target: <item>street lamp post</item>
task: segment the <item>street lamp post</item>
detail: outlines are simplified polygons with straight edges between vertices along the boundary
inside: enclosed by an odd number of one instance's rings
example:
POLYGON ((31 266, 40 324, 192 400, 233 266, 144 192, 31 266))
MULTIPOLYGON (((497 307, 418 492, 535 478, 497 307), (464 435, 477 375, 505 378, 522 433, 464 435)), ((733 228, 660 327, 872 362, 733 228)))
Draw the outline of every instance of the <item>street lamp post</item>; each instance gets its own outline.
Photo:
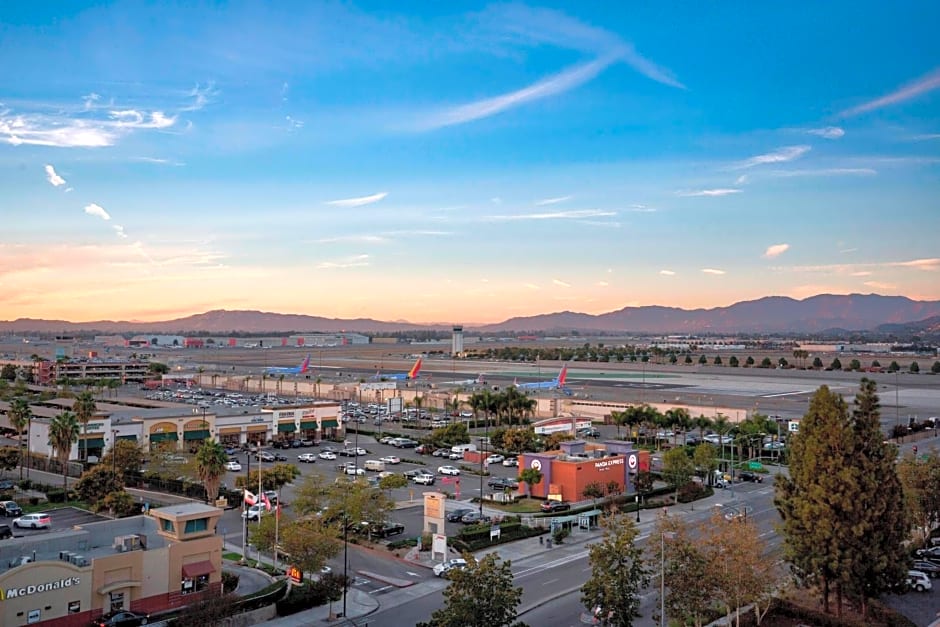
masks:
POLYGON ((112 448, 111 452, 112 456, 112 475, 116 475, 116 469, 115 465, 116 461, 116 450, 117 434, 117 430, 112 429, 112 448))
POLYGON ((900 430, 899 407, 899 378, 898 380, 899 371, 895 369, 896 389, 896 426, 895 431, 899 440, 899 441, 903 442, 903 437, 900 430))
POLYGON ((344 506, 343 520, 344 524, 344 532, 343 536, 344 542, 344 570, 343 593, 343 610, 342 615, 345 620, 347 608, 348 582, 348 578, 347 574, 348 568, 348 520, 346 511, 344 506))
POLYGON ((660 627, 665 627, 666 623, 665 616, 665 541, 667 538, 671 540, 675 539, 675 533, 663 531, 661 534, 661 603, 660 627))

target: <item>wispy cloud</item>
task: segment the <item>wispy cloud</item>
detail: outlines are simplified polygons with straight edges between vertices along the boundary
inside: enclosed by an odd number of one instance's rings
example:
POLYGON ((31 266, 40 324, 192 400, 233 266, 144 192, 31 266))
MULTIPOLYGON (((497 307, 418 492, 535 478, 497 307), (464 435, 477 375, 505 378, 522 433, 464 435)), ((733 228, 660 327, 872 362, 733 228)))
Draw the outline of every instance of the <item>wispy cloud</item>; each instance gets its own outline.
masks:
POLYGON ((617 216, 617 212, 605 210, 571 210, 569 211, 564 211, 533 213, 524 214, 496 215, 487 216, 485 219, 499 221, 539 220, 580 219, 617 216))
POLYGON ((735 185, 743 185, 747 183, 749 179, 749 178, 747 174, 741 174, 735 181, 735 185))
POLYGON ((87 95, 83 97, 84 110, 91 110, 100 99, 100 95, 96 93, 92 92, 87 95))
POLYGON ((370 264, 369 260, 370 256, 367 254, 361 254, 340 259, 320 262, 316 267, 319 269, 340 269, 369 266, 370 264))
POLYGON ((523 286, 529 289, 534 291, 541 290, 541 289, 538 285, 531 283, 524 283, 523 286))
POLYGON ((936 140, 940 139, 940 133, 931 133, 929 134, 924 134, 916 135, 911 138, 912 141, 927 141, 936 140))
POLYGON ((569 288, 572 286, 568 283, 558 279, 553 279, 552 282, 555 285, 560 287, 569 288))
POLYGON ((664 269, 659 271, 659 274, 665 276, 673 276, 676 274, 673 270, 664 269))
POLYGON ((886 95, 845 110, 839 113, 839 117, 851 117, 910 100, 940 87, 940 67, 914 81, 886 95))
POLYGON ((133 109, 111 109, 104 111, 97 107, 76 112, 63 109, 50 114, 42 111, 17 113, 7 110, 0 111, 0 139, 12 145, 31 145, 70 148, 78 147, 93 148, 112 146, 123 136, 141 130, 159 130, 174 126, 177 118, 158 110, 144 111, 133 109))
POLYGON ((107 211, 103 208, 95 203, 91 203, 84 207, 84 212, 89 215, 97 217, 107 221, 111 219, 111 217, 107 211))
POLYGON ((113 225, 113 227, 118 237, 125 239, 128 237, 124 230, 124 227, 120 225, 113 225))
POLYGON ((362 234, 360 235, 351 235, 327 237, 314 240, 317 243, 323 244, 330 243, 352 242, 361 243, 384 243, 390 241, 385 237, 377 235, 362 234))
POLYGON ((739 193, 743 190, 735 188, 717 188, 715 189, 708 189, 693 191, 677 192, 677 195, 681 197, 713 197, 730 195, 739 193))
POLYGON ((935 271, 940 270, 940 258, 923 258, 902 262, 897 262, 889 265, 901 267, 906 267, 929 271, 935 271))
POLYGON ((219 93, 215 88, 214 83, 210 81, 204 87, 197 83, 195 87, 187 94, 192 100, 190 104, 183 107, 179 111, 197 111, 203 108, 211 102, 219 93))
POLYGON ((454 107, 432 115, 418 124, 418 130, 432 130, 449 126, 462 124, 495 115, 509 109, 529 102, 565 92, 594 78, 615 61, 616 57, 606 56, 601 58, 570 68, 541 80, 521 89, 497 96, 454 107))
POLYGON ((858 277, 862 277, 871 276, 873 272, 869 271, 856 271, 851 273, 851 276, 858 277))
POLYGON ((131 161, 162 165, 179 166, 184 166, 186 163, 166 158, 159 158, 153 157, 139 156, 130 158, 131 161))
POLYGON ((606 281, 600 280, 602 281, 599 281, 595 284, 599 287, 605 287, 609 286, 609 283, 606 281))
POLYGON ((790 249, 790 244, 784 243, 782 244, 777 244, 769 246, 765 251, 762 257, 770 259, 778 257, 790 249))
POLYGON ((797 159, 811 150, 810 145, 796 145, 781 148, 772 152, 756 155, 733 165, 731 169, 746 169, 761 165, 775 163, 788 162, 797 159))
POLYGON ((640 213, 650 213, 657 212, 656 208, 641 204, 636 203, 629 205, 627 211, 631 212, 640 213))
POLYGON ((565 196, 552 198, 548 198, 540 200, 534 203, 537 206, 542 206, 558 204, 572 199, 572 196, 568 195, 570 196, 565 196))
POLYGON ((887 290, 892 290, 897 288, 897 285, 893 284, 876 281, 865 281, 864 284, 866 286, 874 289, 887 290))
POLYGON ((822 128, 810 129, 806 131, 809 134, 821 137, 827 139, 839 139, 845 135, 845 131, 841 127, 833 126, 827 126, 822 128))
POLYGON ((817 177, 838 176, 869 176, 877 174, 877 170, 870 168, 824 168, 820 169, 777 170, 768 173, 772 176, 785 178, 789 177, 817 177))
POLYGON ((386 191, 368 196, 351 198, 334 200, 326 202, 327 205, 341 207, 357 207, 375 203, 380 201, 389 195, 386 191))
POLYGON ((847 254, 850 253, 855 252, 859 249, 857 248, 844 248, 846 249, 841 249, 839 252, 843 254, 847 254))
POLYGON ((48 164, 44 166, 48 182, 53 186, 58 187, 66 184, 65 179, 58 175, 55 170, 53 165, 48 164))
POLYGON ((723 275, 727 273, 723 270, 710 268, 702 268, 701 272, 712 275, 723 275))

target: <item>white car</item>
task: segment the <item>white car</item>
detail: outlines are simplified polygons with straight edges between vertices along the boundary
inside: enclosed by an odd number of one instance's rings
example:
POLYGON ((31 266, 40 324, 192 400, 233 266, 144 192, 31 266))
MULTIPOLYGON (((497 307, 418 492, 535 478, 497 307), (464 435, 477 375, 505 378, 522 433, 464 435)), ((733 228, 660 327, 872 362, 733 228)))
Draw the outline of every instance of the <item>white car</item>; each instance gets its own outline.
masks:
POLYGON ((428 473, 419 473, 414 476, 412 480, 416 484, 429 485, 433 485, 435 481, 435 475, 428 473))
POLYGON ((466 560, 462 558, 454 558, 433 566, 433 572, 435 576, 440 577, 444 576, 449 571, 456 568, 461 569, 466 568, 467 564, 466 560))
POLYGON ((250 521, 254 520, 255 521, 260 520, 260 517, 266 513, 266 506, 260 503, 259 504, 251 505, 248 510, 242 512, 242 517, 250 521))
POLYGON ((502 463, 505 459, 504 455, 496 454, 490 454, 486 459, 486 464, 493 464, 502 463))
POLYGON ((326 460, 336 460, 337 456, 334 452, 328 451, 323 451, 318 454, 318 458, 326 460))
POLYGON ((468 410, 466 410, 460 412, 460 417, 465 418, 472 418, 473 416, 473 412, 468 410))
POLYGON ((346 466, 344 471, 346 475, 350 475, 361 476, 366 474, 364 469, 360 467, 352 466, 346 466))
POLYGON ((460 470, 454 466, 448 465, 443 465, 445 466, 440 466, 437 470, 438 473, 442 475, 447 475, 456 476, 460 475, 460 470))
POLYGON ((382 479, 386 477, 395 475, 397 473, 390 471, 382 471, 378 473, 377 478, 382 479))
POLYGON ((316 455, 312 453, 303 453, 298 456, 298 462, 311 463, 316 463, 316 455))
POLYGON ((518 467, 519 463, 518 458, 514 457, 510 457, 503 460, 502 465, 505 467, 518 467))
POLYGON ((32 513, 14 519, 12 522, 13 527, 18 528, 30 528, 34 529, 51 527, 51 518, 49 514, 45 513, 32 513))
POLYGON ((384 464, 389 464, 393 465, 402 463, 399 457, 392 455, 387 456, 381 457, 379 461, 386 463, 384 464))
POLYGON ((238 472, 242 470, 242 466, 239 462, 234 460, 231 460, 225 463, 225 471, 233 471, 238 472))

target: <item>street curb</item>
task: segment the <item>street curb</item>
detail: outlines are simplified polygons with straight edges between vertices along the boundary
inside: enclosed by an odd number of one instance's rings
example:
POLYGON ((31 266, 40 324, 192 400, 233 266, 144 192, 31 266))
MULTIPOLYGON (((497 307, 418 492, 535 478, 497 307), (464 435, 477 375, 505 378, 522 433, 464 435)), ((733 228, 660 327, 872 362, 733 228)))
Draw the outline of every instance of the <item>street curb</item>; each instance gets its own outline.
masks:
POLYGON ((361 570, 356 570, 357 573, 366 577, 388 584, 400 589, 410 587, 416 583, 413 581, 402 579, 395 577, 385 576, 371 571, 361 570))
POLYGON ((578 585, 571 588, 563 590, 548 598, 537 601, 521 609, 517 613, 517 617, 523 616, 525 614, 541 607, 552 601, 577 591, 581 589, 582 585, 578 585))

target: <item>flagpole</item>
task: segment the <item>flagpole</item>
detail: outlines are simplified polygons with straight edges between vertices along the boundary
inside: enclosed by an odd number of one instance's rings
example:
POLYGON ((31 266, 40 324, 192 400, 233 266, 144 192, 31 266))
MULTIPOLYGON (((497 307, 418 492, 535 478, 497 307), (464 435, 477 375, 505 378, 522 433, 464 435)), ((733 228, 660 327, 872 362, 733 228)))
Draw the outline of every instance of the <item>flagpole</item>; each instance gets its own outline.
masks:
POLYGON ((280 494, 278 489, 277 494, 277 502, 274 508, 275 510, 275 533, 274 556, 274 569, 277 570, 278 566, 278 553, 279 531, 280 498, 280 494))
POLYGON ((245 486, 243 490, 243 516, 244 520, 243 529, 243 542, 242 553, 243 559, 246 563, 248 559, 247 553, 248 539, 248 512, 247 493, 249 489, 250 467, 250 451, 246 451, 247 455, 246 475, 245 486))

